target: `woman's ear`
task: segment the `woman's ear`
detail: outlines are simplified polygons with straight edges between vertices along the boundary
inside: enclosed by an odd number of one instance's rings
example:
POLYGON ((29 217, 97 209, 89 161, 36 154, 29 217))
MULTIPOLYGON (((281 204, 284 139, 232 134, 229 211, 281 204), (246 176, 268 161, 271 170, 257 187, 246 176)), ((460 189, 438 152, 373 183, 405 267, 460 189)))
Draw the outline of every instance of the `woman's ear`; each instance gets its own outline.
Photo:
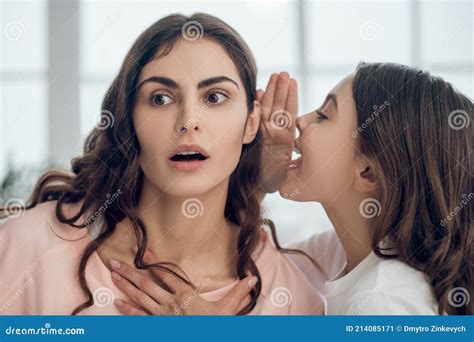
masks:
POLYGON ((244 133, 243 140, 243 144, 248 144, 252 142, 255 138, 258 132, 260 124, 261 114, 261 106, 259 102, 258 101, 254 101, 254 106, 253 110, 248 116, 244 133))
POLYGON ((376 190, 378 186, 379 181, 379 177, 377 173, 373 164, 365 155, 359 154, 355 160, 355 164, 354 187, 356 191, 363 192, 371 192, 376 190))

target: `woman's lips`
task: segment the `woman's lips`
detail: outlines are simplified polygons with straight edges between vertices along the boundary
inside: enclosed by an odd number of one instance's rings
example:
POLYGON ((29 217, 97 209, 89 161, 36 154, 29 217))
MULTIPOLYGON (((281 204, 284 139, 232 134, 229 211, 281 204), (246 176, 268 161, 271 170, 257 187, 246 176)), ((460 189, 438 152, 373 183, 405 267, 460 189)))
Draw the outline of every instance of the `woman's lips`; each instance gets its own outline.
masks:
POLYGON ((300 167, 302 163, 302 158, 301 155, 298 159, 289 161, 286 165, 286 169, 289 171, 295 170, 296 169, 300 167))
POLYGON ((204 160, 200 160, 180 161, 174 161, 170 159, 168 159, 170 165, 175 168, 182 171, 193 171, 203 166, 210 158, 208 158, 204 160))

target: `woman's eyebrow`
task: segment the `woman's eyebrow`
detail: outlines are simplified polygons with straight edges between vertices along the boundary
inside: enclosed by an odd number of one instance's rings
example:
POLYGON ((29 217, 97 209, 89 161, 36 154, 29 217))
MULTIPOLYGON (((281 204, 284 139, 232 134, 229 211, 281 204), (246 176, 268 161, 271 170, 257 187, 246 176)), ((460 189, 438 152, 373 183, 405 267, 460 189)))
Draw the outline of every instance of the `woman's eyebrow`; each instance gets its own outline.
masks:
POLYGON ((173 80, 169 78, 160 76, 153 76, 144 80, 138 85, 137 90, 139 90, 145 83, 150 82, 159 83, 167 87, 174 89, 178 89, 180 88, 178 84, 173 80))
POLYGON ((224 82, 229 82, 233 83, 240 91, 240 89, 237 83, 237 82, 226 76, 216 76, 218 77, 213 77, 199 82, 197 88, 199 89, 207 87, 217 83, 224 82))

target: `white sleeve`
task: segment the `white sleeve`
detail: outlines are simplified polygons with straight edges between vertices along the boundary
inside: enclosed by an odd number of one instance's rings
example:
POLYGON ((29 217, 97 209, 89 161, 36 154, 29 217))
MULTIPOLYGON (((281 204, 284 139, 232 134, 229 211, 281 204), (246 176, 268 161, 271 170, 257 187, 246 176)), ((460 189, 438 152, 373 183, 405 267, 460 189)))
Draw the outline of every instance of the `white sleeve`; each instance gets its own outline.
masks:
POLYGON ((307 239, 291 245, 287 248, 298 249, 304 251, 315 260, 322 270, 320 271, 304 256, 296 254, 291 254, 290 257, 293 261, 305 274, 310 282, 317 288, 320 293, 324 293, 324 286, 325 282, 331 279, 338 274, 341 269, 345 267, 346 259, 344 251, 334 230, 332 229, 314 235, 307 239))
POLYGON ((435 306, 430 305, 420 298, 418 300, 410 295, 397 292, 392 293, 388 293, 384 291, 375 292, 371 291, 366 291, 366 292, 358 294, 356 298, 347 303, 347 312, 340 313, 344 315, 439 315, 434 309, 435 306))

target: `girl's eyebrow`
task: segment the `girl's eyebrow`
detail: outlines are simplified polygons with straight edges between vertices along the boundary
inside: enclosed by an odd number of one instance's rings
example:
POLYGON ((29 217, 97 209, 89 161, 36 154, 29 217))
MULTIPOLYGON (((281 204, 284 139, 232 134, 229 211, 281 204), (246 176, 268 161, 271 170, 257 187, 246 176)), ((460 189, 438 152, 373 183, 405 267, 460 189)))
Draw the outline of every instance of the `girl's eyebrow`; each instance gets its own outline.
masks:
POLYGON ((329 100, 332 100, 334 102, 336 110, 337 110, 337 99, 336 95, 332 93, 328 93, 324 102, 324 106, 329 100))
MULTIPOLYGON (((170 88, 175 89, 179 89, 180 87, 177 82, 167 77, 159 76, 153 76, 144 80, 138 85, 137 90, 138 90, 146 83, 151 82, 158 83, 170 88)), ((226 76, 216 76, 200 81, 197 86, 198 89, 204 88, 212 85, 218 83, 225 82, 229 82, 233 84, 240 90, 237 82, 226 76)))

